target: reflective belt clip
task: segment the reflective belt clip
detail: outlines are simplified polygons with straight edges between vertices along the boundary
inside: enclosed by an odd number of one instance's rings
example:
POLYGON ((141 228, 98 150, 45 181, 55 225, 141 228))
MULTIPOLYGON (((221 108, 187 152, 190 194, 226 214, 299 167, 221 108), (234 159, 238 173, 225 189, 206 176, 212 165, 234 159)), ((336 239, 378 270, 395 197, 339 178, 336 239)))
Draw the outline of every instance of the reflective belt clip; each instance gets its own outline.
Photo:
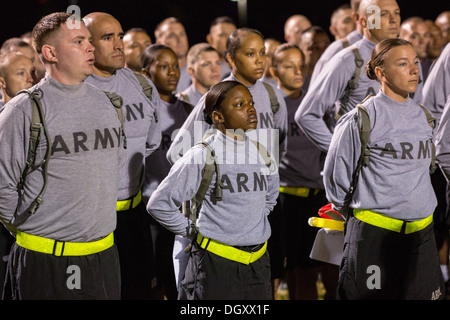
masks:
POLYGON ((65 243, 66 242, 62 241, 55 240, 54 242, 52 255, 56 256, 58 257, 63 255, 65 243))
POLYGON ((138 194, 131 198, 130 199, 117 201, 116 207, 116 211, 124 211, 128 210, 133 209, 141 202, 142 196, 141 191, 139 191, 138 194))

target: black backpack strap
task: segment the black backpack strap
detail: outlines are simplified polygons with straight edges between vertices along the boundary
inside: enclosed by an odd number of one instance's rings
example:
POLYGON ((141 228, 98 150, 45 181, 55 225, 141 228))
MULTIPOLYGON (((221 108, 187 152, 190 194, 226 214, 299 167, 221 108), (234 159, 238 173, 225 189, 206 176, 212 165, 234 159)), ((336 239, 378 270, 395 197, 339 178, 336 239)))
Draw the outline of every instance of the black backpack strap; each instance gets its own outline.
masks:
POLYGON ((279 109, 280 105, 277 98, 276 94, 273 87, 269 84, 265 82, 262 81, 262 82, 266 89, 269 95, 270 103, 271 103, 271 107, 273 114, 276 114, 279 109))
POLYGON ((123 146, 125 150, 127 147, 127 143, 123 122, 124 124, 123 109, 122 111, 123 100, 121 96, 114 92, 112 92, 104 91, 104 92, 110 100, 113 105, 115 109, 121 124, 121 129, 123 140, 123 146))
POLYGON ((354 55, 355 59, 355 71, 353 75, 347 84, 344 95, 340 101, 340 107, 334 119, 337 120, 349 110, 346 110, 350 97, 356 88, 358 88, 358 84, 361 72, 361 68, 363 67, 364 62, 357 47, 353 45, 353 46, 349 47, 352 51, 354 55))
MULTIPOLYGON (((343 208, 348 208, 352 199, 355 190, 358 182, 360 172, 362 167, 369 164, 370 151, 367 147, 371 129, 371 125, 369 116, 366 109, 362 104, 357 104, 358 111, 355 115, 355 119, 357 123, 360 135, 361 146, 360 155, 358 160, 357 165, 353 173, 352 178, 351 184, 349 189, 344 200, 343 208)), ((352 214, 352 210, 349 210, 349 216, 352 214)), ((348 222, 348 216, 347 219, 348 222)))
POLYGON ((36 89, 32 92, 28 90, 24 89, 17 94, 26 93, 30 98, 32 108, 30 130, 30 138, 26 164, 21 176, 18 187, 21 190, 23 190, 26 177, 30 169, 35 163, 37 148, 40 142, 41 134, 43 133, 47 141, 47 148, 44 159, 39 166, 43 166, 43 174, 44 182, 40 192, 32 203, 28 209, 28 213, 31 215, 35 213, 43 201, 43 196, 46 190, 48 182, 48 165, 51 154, 51 148, 52 144, 45 120, 45 116, 42 107, 41 100, 43 96, 43 93, 41 89, 36 89))

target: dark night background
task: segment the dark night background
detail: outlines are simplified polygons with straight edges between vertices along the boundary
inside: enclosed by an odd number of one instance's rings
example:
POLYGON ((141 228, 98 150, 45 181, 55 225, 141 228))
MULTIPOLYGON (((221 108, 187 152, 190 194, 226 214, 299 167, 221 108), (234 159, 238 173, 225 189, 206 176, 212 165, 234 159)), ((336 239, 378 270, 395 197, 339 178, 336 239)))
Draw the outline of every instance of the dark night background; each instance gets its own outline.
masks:
MULTIPOLYGON (((283 42, 283 28, 285 20, 292 14, 300 13, 306 15, 314 25, 318 25, 328 30, 329 24, 329 18, 333 10, 338 6, 349 2, 349 0, 247 0, 247 24, 243 25, 239 20, 237 2, 226 0, 122 0, 115 1, 107 0, 20 0, 10 1, 2 0, 0 11, 0 43, 11 37, 18 36, 32 29, 36 22, 43 16, 56 11, 66 11, 69 5, 74 4, 80 7, 82 16, 94 11, 100 11, 107 12, 115 16, 121 23, 124 31, 132 27, 141 27, 147 29, 154 43, 153 31, 157 23, 166 17, 174 16, 181 20, 185 27, 188 35, 190 45, 200 42, 204 42, 211 20, 218 16, 227 15, 233 18, 239 27, 247 26, 260 30, 265 37, 274 37, 283 42)), ((401 10, 403 20, 408 17, 417 15, 427 19, 435 19, 439 13, 445 10, 450 10, 450 0, 423 0, 419 1, 403 0, 397 0, 401 10)))

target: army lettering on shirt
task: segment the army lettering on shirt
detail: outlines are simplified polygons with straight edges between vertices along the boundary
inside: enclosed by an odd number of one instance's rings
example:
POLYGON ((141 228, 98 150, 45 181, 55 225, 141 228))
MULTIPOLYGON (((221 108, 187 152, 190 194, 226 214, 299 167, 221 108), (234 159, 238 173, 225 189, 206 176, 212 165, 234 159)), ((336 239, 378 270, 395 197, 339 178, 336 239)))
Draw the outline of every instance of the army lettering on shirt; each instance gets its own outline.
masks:
POLYGON ((432 142, 429 139, 424 141, 419 141, 418 145, 414 146, 414 144, 410 142, 401 142, 395 145, 390 142, 386 143, 379 156, 386 157, 390 157, 394 159, 407 159, 407 160, 432 158, 431 157, 432 142))
MULTIPOLYGON (((120 182, 118 188, 118 200, 127 199, 137 194, 142 187, 145 168, 145 157, 149 156, 159 147, 161 140, 161 132, 159 124, 157 121, 156 113, 160 103, 160 99, 156 89, 150 79, 146 79, 148 83, 152 88, 152 94, 151 99, 146 96, 143 89, 134 72, 127 68, 117 69, 111 77, 103 77, 93 74, 86 79, 86 82, 91 84, 105 91, 114 92, 121 96, 123 100, 123 104, 122 108, 124 123, 124 129, 127 140, 127 161, 120 173, 120 182)), ((103 133, 114 138, 115 132, 111 131, 103 133)), ((112 142, 109 137, 102 141, 107 144, 112 142)), ((100 140, 96 147, 102 147, 100 140)))
MULTIPOLYGON (((430 215, 435 209, 437 201, 435 193, 430 180, 430 169, 432 154, 433 129, 428 124, 426 114, 419 105, 410 98, 403 102, 395 101, 380 91, 377 95, 368 99, 363 104, 369 114, 371 129, 368 144, 370 152, 368 165, 362 168, 356 188, 349 207, 359 209, 368 209, 395 219, 414 221, 422 219, 430 215)), ((323 178, 328 198, 335 208, 345 215, 348 213, 348 208, 344 205, 348 190, 348 186, 352 179, 361 151, 361 144, 358 124, 355 116, 357 109, 343 115, 337 126, 325 161, 323 178)))
POLYGON ((221 180, 224 184, 223 191, 227 190, 231 193, 252 192, 263 191, 267 191, 267 182, 266 175, 264 175, 260 172, 253 172, 253 174, 243 173, 236 173, 236 177, 230 177, 229 175, 225 174, 222 175, 221 180))
MULTIPOLYGON (((117 128, 110 128, 96 129, 90 132, 75 132, 70 136, 63 137, 63 135, 55 135, 52 142, 51 153, 52 155, 78 153, 79 152, 111 148, 117 147, 121 145, 121 127, 117 128)), ((42 145, 37 149, 45 152, 46 145, 42 145)))
POLYGON ((132 121, 145 118, 143 103, 139 102, 138 104, 134 103, 130 104, 132 105, 127 104, 123 106, 123 109, 125 113, 125 120, 129 122, 132 121))
POLYGON ((273 113, 265 112, 259 112, 258 115, 258 124, 260 124, 260 127, 263 128, 274 128, 274 117, 273 113))
MULTIPOLYGON (((279 178, 275 159, 270 157, 271 167, 268 171, 267 162, 248 135, 243 141, 236 140, 218 131, 204 140, 213 149, 220 168, 220 177, 223 184, 221 201, 216 201, 215 194, 215 186, 216 176, 214 175, 198 213, 197 227, 200 234, 205 237, 211 238, 228 245, 252 245, 265 242, 270 236, 270 226, 267 217, 275 206, 279 188, 279 178)), ((152 194, 148 202, 147 209, 158 221, 174 233, 184 236, 190 236, 189 224, 185 217, 179 213, 179 204, 192 198, 199 188, 205 163, 211 159, 207 154, 207 149, 197 144, 188 150, 179 160, 174 163, 168 174, 152 194)))

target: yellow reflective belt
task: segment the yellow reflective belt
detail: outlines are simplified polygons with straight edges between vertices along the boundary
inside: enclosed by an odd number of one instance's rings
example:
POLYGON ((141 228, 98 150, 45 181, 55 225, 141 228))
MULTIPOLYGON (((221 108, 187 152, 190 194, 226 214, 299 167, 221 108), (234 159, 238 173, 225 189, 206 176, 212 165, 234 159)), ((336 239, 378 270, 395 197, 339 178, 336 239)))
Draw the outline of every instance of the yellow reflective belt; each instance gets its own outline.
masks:
POLYGON ((301 197, 307 197, 311 194, 309 193, 313 191, 315 196, 318 192, 319 194, 320 189, 312 189, 304 187, 290 187, 280 186, 279 191, 283 193, 284 193, 301 197))
POLYGON ((67 242, 54 240, 25 233, 18 230, 16 236, 16 243, 22 247, 30 250, 57 256, 79 256, 88 255, 100 252, 109 248, 114 244, 114 240, 113 233, 111 233, 107 236, 97 241, 83 243, 81 242, 67 242))
POLYGON ((247 252, 225 244, 219 242, 212 239, 202 237, 199 233, 197 237, 197 242, 200 246, 200 247, 213 253, 224 258, 238 262, 247 265, 256 261, 263 256, 266 250, 267 246, 267 242, 265 242, 262 248, 255 252, 247 252))
POLYGON ((117 211, 124 211, 129 210, 136 207, 141 201, 142 195, 141 196, 141 191, 139 191, 138 194, 130 199, 117 201, 116 210, 117 211))
POLYGON ((404 229, 405 234, 413 233, 421 230, 428 226, 433 220, 433 214, 421 220, 415 221, 405 221, 396 219, 381 215, 372 211, 368 210, 364 210, 354 209, 352 214, 358 219, 369 224, 386 229, 400 233, 405 223, 406 225, 404 229))

